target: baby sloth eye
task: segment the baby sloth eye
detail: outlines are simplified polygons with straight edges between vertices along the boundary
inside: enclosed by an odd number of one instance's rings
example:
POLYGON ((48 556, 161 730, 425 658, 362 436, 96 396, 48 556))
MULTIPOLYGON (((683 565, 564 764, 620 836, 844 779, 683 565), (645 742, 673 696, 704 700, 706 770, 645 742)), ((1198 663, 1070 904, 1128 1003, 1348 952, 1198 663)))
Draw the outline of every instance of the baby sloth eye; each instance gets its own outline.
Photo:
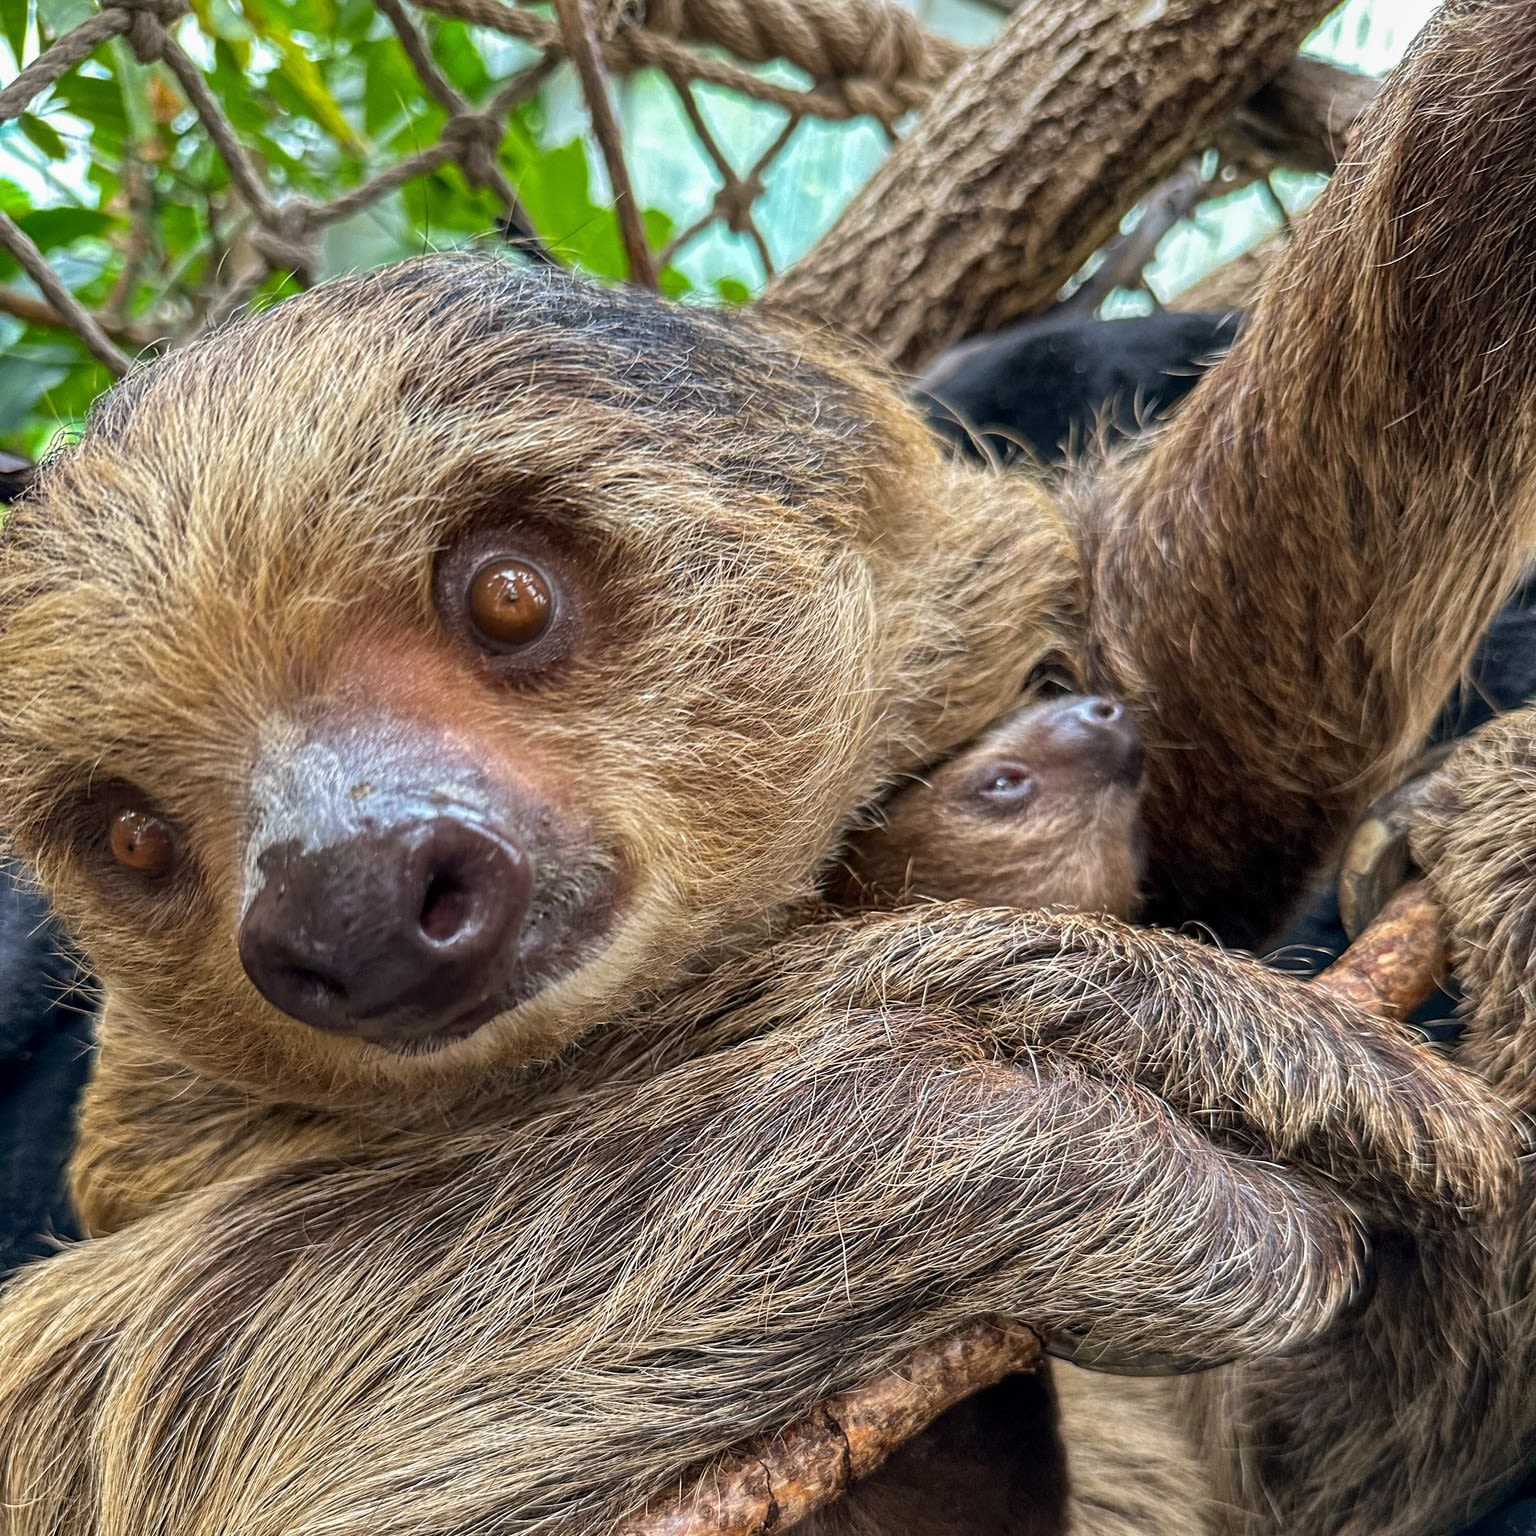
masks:
POLYGON ((493 560, 480 567, 470 581, 467 596, 468 617, 478 639, 489 648, 499 650, 515 649, 531 644, 548 630, 556 607, 553 584, 535 565, 519 559, 507 557, 493 560))
POLYGON ((173 870, 177 858, 173 828, 164 817, 142 805, 123 805, 111 813, 108 830, 110 849, 115 860, 123 866, 152 879, 163 878, 173 870))
POLYGON ((991 764, 978 778, 973 785, 973 792, 983 803, 998 810, 1015 809, 1027 804, 1035 795, 1037 785, 1034 775, 1023 765, 1009 762, 991 764))

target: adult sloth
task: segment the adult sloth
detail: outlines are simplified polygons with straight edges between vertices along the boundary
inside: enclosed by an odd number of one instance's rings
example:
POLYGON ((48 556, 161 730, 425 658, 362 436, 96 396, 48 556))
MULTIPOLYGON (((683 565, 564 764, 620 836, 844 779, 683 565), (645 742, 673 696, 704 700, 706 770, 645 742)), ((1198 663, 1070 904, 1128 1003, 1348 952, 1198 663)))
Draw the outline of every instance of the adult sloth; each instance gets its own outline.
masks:
MULTIPOLYGON (((127 381, 6 524, 0 578, 0 809, 107 985, 101 1063, 75 1179, 87 1223, 116 1233, 45 1264, 0 1306, 0 1528, 21 1534, 591 1530, 667 1483, 680 1467, 888 1365, 912 1344, 982 1310, 1023 1313, 1102 1360, 1259 1354, 1317 1334, 1358 1291, 1355 1197, 1378 1224, 1435 1225, 1441 1206, 1501 1210, 1516 1193, 1508 1127, 1481 1085, 1347 1008, 1236 957, 1109 921, 948 906, 807 922, 803 905, 862 803, 1001 715, 1048 656, 1130 703, 1145 735, 1149 886, 1163 916, 1219 911, 1254 938, 1415 743, 1531 543, 1533 244, 1518 177, 1536 158, 1536 13, 1505 2, 1451 12, 1383 94, 1244 336, 1151 451, 1105 471, 1068 500, 947 463, 885 379, 783 319, 713 316, 474 262, 433 259, 314 291, 127 381)), ((1188 1419, 1168 1409, 1134 1478, 1163 1491, 1138 1517, 1184 1529, 1207 1517, 1200 1478, 1150 1479, 1189 1456, 1188 1419)), ((1283 1474, 1367 1518, 1367 1498, 1302 1434, 1283 1474)), ((1074 1518, 1107 1531, 1128 1518, 1073 1441, 1074 1518)), ((1239 1415, 1208 1429, 1210 1455, 1248 1452, 1239 1415)), ((1440 1512, 1485 1497, 1446 1471, 1440 1512)), ((1378 1524, 1407 1531, 1424 1515, 1386 1500, 1378 1524)))

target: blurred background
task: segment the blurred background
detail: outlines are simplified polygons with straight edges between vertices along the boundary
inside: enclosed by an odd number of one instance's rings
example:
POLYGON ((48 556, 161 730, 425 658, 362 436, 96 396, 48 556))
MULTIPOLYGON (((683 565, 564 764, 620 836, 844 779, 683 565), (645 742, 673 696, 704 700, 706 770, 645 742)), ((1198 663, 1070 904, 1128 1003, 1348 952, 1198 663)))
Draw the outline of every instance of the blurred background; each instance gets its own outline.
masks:
MULTIPOLYGON (((304 281, 421 252, 503 237, 506 205, 489 185, 473 186, 452 158, 382 191, 375 177, 439 142, 453 97, 482 104, 509 81, 526 80, 493 155, 539 241, 564 262, 611 281, 628 271, 603 156, 590 132, 586 102, 569 66, 545 67, 538 44, 438 14, 418 13, 413 22, 450 91, 433 90, 411 58, 398 29, 372 0, 192 0, 189 14, 172 23, 176 40, 202 73, 275 203, 294 197, 322 202, 367 185, 368 201, 312 231, 301 276, 248 263, 254 230, 231 174, 175 74, 161 61, 140 62, 126 36, 109 38, 0 128, 0 206, 127 357, 217 321, 231 294, 260 303, 304 281)), ((819 237, 879 162, 908 118, 803 114, 695 78, 685 92, 655 68, 613 76, 613 92, 633 186, 664 292, 696 302, 741 302, 819 237), (750 220, 721 218, 722 158, 751 191, 750 220)), ((71 328, 52 323, 35 284, 10 253, 0 248, 0 448, 35 458, 56 432, 76 422, 113 375, 71 328)), ((1095 294, 1092 307, 1105 317, 1148 312, 1270 234, 1317 192, 1322 176, 1277 168, 1258 181, 1207 199, 1171 225, 1134 285, 1095 294)), ((1308 39, 1304 52, 1371 74, 1389 69, 1434 7, 1434 0, 1349 0, 1308 39)), ((0 0, 0 87, 46 47, 96 12, 88 0, 0 0)), ((1002 23, 1008 0, 911 0, 922 26, 966 45, 983 41, 1002 23)), ((814 82, 777 59, 751 68, 762 80, 803 92, 814 82)))

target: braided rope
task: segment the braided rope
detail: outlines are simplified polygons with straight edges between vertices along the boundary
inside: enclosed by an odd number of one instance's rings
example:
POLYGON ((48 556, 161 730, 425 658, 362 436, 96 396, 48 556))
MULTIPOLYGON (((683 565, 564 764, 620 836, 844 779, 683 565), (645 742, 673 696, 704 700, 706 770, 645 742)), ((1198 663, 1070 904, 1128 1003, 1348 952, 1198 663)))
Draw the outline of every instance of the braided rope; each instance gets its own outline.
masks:
POLYGON ((675 38, 716 43, 746 63, 778 58, 793 63, 819 82, 863 78, 910 96, 935 85, 964 59, 967 50, 924 29, 911 12, 877 0, 678 0, 647 0, 643 23, 649 32, 675 38))

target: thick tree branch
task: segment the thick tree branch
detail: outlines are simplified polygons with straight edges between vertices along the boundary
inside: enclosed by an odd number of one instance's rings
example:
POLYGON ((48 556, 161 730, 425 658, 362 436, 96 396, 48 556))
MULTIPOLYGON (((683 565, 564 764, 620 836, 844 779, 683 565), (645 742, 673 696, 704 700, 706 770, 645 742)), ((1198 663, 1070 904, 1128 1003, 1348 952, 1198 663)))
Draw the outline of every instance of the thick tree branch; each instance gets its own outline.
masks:
POLYGON ((1239 107, 1289 62, 1299 41, 1330 8, 1328 0, 1181 0, 1129 10, 1117 0, 1025 0, 993 43, 952 76, 925 115, 818 246, 769 287, 766 303, 819 317, 869 338, 894 362, 912 368, 955 339, 1045 309, 1087 257, 1112 237, 1125 213, 1185 159, 1214 142, 1239 107))
POLYGON ((1335 168, 1350 130, 1381 84, 1373 77, 1299 55, 1239 108, 1223 145, 1230 155, 1260 171, 1278 167, 1330 175, 1335 168))

